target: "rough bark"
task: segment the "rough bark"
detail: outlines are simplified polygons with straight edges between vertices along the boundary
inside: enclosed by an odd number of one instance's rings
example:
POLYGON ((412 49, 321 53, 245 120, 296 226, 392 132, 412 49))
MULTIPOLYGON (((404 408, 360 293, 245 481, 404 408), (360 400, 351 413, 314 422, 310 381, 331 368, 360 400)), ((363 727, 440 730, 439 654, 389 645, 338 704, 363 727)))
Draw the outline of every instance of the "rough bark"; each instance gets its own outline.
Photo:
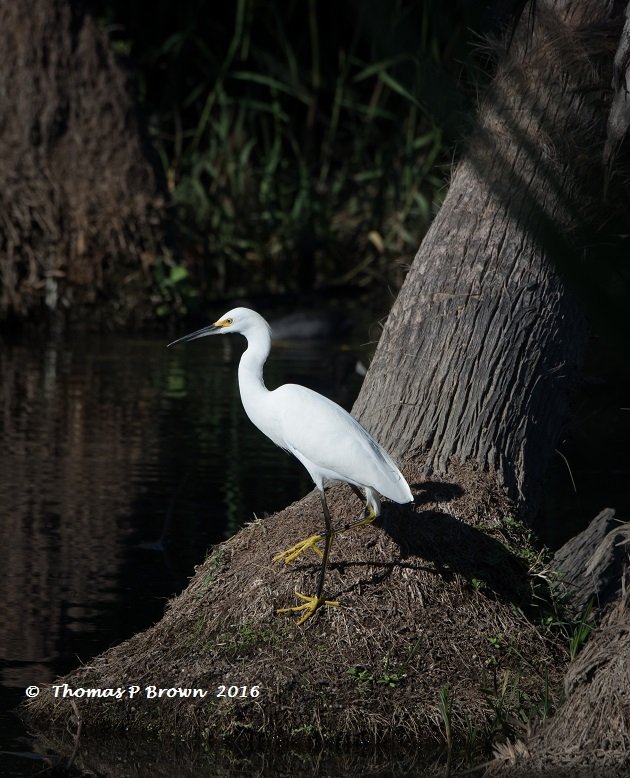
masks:
POLYGON ((83 314, 99 300, 108 300, 105 317, 127 321, 147 313, 137 301, 146 298, 146 271, 164 243, 162 187, 142 139, 126 75, 109 47, 107 37, 78 5, 67 0, 27 0, 18 3, 0 0, 0 91, 4 97, 0 128, 0 320, 9 316, 24 317, 50 312, 66 314, 70 309, 83 314))
POLYGON ((554 587, 560 596, 569 599, 570 605, 579 614, 581 628, 587 623, 594 630, 583 650, 568 667, 564 680, 565 699, 560 709, 525 742, 506 743, 495 747, 495 760, 491 765, 490 774, 512 777, 542 775, 608 778, 627 775, 630 764, 630 646, 630 592, 627 587, 630 570, 630 523, 621 522, 610 508, 597 515, 583 532, 571 539, 553 556, 552 567, 560 576, 554 587))
POLYGON ((620 597, 624 570, 628 563, 628 545, 630 541, 630 523, 624 522, 615 516, 615 510, 606 509, 596 516, 585 530, 569 540, 553 555, 552 566, 559 576, 556 587, 559 594, 570 599, 571 606, 579 617, 589 606, 595 611, 600 611, 620 597))
POLYGON ((630 4, 627 4, 625 12, 625 22, 614 59, 613 82, 614 96, 608 120, 608 129, 607 138, 604 150, 604 161, 610 169, 613 164, 616 156, 630 127, 630 4))
POLYGON ((570 666, 564 681, 566 700, 554 717, 525 744, 520 741, 515 744, 506 744, 495 749, 496 759, 487 774, 509 778, 524 778, 553 775, 559 778, 625 778, 630 768, 630 699, 627 692, 630 687, 630 594, 624 585, 622 595, 606 615, 582 652, 570 666))
POLYGON ((622 765, 627 771, 630 766, 630 700, 627 693, 630 688, 630 597, 627 592, 611 610, 576 661, 571 665, 565 679, 566 702, 532 747, 540 750, 538 761, 545 771, 553 763, 580 768, 586 772, 589 766, 592 773, 602 770, 602 774, 613 775, 622 765))
POLYGON ((481 110, 479 128, 453 177, 447 198, 422 244, 389 317, 368 376, 353 411, 380 440, 395 441, 399 452, 423 453, 429 469, 444 474, 454 458, 496 472, 501 483, 530 516, 538 506, 544 474, 565 416, 567 390, 571 387, 587 333, 583 311, 573 290, 586 282, 581 255, 589 234, 586 226, 601 215, 595 201, 602 189, 601 151, 605 140, 613 54, 623 20, 611 5, 603 3, 538 2, 527 9, 481 110))

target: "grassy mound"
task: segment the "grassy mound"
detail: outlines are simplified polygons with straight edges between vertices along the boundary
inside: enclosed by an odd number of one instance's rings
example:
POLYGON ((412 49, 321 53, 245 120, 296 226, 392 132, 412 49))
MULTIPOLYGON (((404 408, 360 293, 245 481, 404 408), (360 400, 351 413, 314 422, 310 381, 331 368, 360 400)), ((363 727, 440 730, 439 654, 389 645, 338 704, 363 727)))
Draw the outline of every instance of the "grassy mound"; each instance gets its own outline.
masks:
MULTIPOLYGON (((47 690, 28 706, 35 723, 63 726, 78 712, 84 733, 94 729, 159 733, 190 742, 243 736, 287 741, 447 743, 449 752, 456 741, 473 753, 503 734, 512 736, 520 723, 549 711, 565 655, 539 612, 545 582, 530 571, 534 553, 527 533, 507 518, 509 507, 487 478, 463 468, 453 468, 451 482, 421 482, 419 469, 410 464, 404 471, 416 496, 415 506, 386 505, 379 522, 338 537, 333 547, 326 591, 341 607, 320 609, 317 616, 299 628, 292 616, 276 615, 277 608, 298 603, 293 592, 314 593, 320 561, 311 553, 289 566, 271 562, 273 555, 323 527, 316 493, 272 516, 255 521, 214 550, 197 570, 187 590, 171 601, 161 622, 112 649, 63 679, 71 688, 141 688, 132 699, 61 699, 47 690), (209 690, 204 698, 146 697, 145 687, 209 690), (222 687, 239 686, 239 697, 216 696, 222 687)), ((333 519, 343 523, 360 513, 361 506, 346 486, 331 488, 329 502, 333 519)))

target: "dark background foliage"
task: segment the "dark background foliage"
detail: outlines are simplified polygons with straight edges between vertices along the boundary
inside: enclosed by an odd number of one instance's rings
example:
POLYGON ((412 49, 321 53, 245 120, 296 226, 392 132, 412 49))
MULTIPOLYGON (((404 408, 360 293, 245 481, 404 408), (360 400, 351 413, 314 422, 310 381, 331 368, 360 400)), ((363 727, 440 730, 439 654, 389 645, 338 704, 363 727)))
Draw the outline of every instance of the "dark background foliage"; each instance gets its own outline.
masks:
MULTIPOLYGON (((175 204, 183 254, 157 266, 164 298, 158 312, 185 312, 195 306, 195 299, 265 292, 274 294, 343 286, 398 285, 445 191, 455 148, 465 129, 490 57, 481 35, 500 30, 503 21, 491 4, 408 0, 334 3, 311 0, 243 0, 222 4, 205 1, 140 3, 104 0, 93 5, 120 53, 127 56, 175 204)), ((508 20, 509 3, 500 7, 508 20)))

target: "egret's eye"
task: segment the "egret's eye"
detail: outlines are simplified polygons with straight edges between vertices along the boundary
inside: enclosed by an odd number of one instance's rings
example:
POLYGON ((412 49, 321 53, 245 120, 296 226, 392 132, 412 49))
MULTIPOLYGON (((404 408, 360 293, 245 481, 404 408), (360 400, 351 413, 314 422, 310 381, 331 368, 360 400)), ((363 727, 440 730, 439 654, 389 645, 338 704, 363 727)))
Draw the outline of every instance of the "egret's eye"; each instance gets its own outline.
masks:
POLYGON ((233 324, 233 319, 231 318, 227 318, 225 321, 225 325, 227 325, 228 326, 233 324))

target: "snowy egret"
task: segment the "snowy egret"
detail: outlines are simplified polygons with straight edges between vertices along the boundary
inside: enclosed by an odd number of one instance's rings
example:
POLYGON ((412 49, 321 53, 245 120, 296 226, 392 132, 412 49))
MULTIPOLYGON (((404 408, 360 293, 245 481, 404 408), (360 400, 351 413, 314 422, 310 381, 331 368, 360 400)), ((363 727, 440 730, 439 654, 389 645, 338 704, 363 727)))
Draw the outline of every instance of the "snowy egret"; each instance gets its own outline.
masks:
POLYGON ((229 311, 214 323, 174 341, 169 346, 211 335, 239 333, 245 337, 248 345, 241 358, 238 369, 238 378, 242 404, 250 420, 277 445, 293 454, 306 468, 319 492, 326 530, 322 535, 312 535, 274 557, 274 561, 283 560, 287 565, 309 549, 322 559, 316 595, 295 594, 305 604, 279 609, 278 613, 294 612, 301 615, 298 624, 305 622, 321 605, 338 606, 337 602, 323 598, 324 583, 331 549, 335 534, 372 522, 381 513, 378 493, 400 504, 414 501, 410 487, 389 455, 353 417, 333 401, 301 385, 285 384, 271 391, 266 388, 263 379, 263 367, 271 349, 270 327, 262 316, 250 309, 240 307, 229 311), (365 491, 366 509, 362 518, 334 530, 324 491, 325 484, 332 481, 347 482, 361 498, 360 488, 365 491), (323 550, 317 545, 323 541, 323 550))

